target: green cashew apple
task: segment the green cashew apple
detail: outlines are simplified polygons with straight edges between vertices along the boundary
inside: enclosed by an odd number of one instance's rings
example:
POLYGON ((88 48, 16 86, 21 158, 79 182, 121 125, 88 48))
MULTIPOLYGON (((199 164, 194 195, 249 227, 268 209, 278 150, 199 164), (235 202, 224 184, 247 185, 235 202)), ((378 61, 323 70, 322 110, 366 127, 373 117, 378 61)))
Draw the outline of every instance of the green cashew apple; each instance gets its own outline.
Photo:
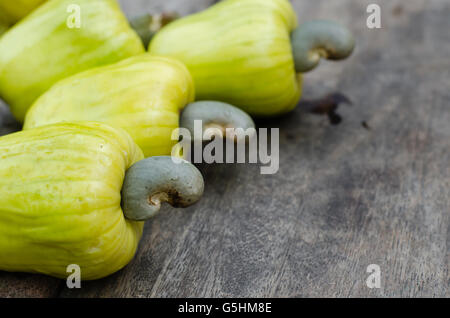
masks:
POLYGON ((143 153, 126 132, 100 123, 85 122, 81 123, 61 123, 28 130, 0 137, 0 271, 41 273, 65 279, 69 275, 66 270, 69 265, 75 264, 80 267, 82 280, 90 280, 105 277, 123 268, 134 257, 143 229, 145 220, 155 215, 164 201, 178 207, 186 207, 198 201, 203 193, 204 183, 200 172, 192 165, 186 162, 174 163, 171 157, 154 157, 143 160, 143 153))
POLYGON ((28 129, 64 121, 97 121, 125 129, 144 152, 145 156, 169 155, 176 141, 171 138, 173 130, 179 127, 179 112, 189 103, 194 101, 194 88, 192 79, 186 67, 179 61, 169 58, 152 56, 148 54, 142 54, 114 64, 95 68, 80 73, 65 79, 57 83, 37 100, 29 110, 24 123, 24 129, 28 129))
POLYGON ((19 121, 23 121, 27 110, 36 99, 58 81, 62 79, 93 67, 110 64, 144 52, 144 47, 137 34, 129 25, 116 0, 53 0, 44 3, 35 10, 22 21, 11 28, 0 39, 0 95, 9 105, 12 112, 19 121), (68 23, 72 15, 79 13, 79 25, 68 23), (70 13, 68 9, 75 6, 80 9, 70 13))
POLYGON ((260 116, 271 116, 285 113, 293 109, 298 103, 302 93, 302 73, 313 69, 322 57, 335 60, 348 57, 353 50, 354 41, 349 31, 340 25, 326 21, 312 21, 297 27, 297 16, 288 0, 224 0, 201 12, 175 21, 162 28, 153 38, 149 46, 149 52, 156 55, 167 56, 178 59, 186 65, 193 76, 198 100, 216 100, 226 102, 241 108, 250 114, 260 116))

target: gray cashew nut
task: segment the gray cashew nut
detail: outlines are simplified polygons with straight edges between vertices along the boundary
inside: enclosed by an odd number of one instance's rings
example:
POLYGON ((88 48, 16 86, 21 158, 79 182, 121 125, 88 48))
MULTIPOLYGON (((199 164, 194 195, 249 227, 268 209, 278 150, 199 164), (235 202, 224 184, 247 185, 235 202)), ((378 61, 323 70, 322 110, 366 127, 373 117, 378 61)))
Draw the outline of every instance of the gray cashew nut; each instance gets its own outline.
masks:
POLYGON ((175 207, 187 207, 197 202, 202 196, 204 189, 204 180, 199 170, 193 165, 187 161, 177 158, 178 164, 169 156, 161 156, 157 157, 151 157, 140 161, 131 166, 126 172, 122 190, 122 208, 126 218, 135 221, 144 221, 154 216, 159 212, 162 202, 166 202, 175 207))
POLYGON ((305 22, 292 32, 291 40, 296 72, 301 73, 307 72, 315 68, 319 63, 321 58, 325 58, 331 60, 341 60, 351 56, 355 46, 355 41, 350 31, 345 27, 332 21, 320 20, 305 22))
MULTIPOLYGON (((202 120, 202 131, 203 131, 209 128, 214 128, 220 130, 222 136, 226 137, 226 128, 242 128, 244 131, 250 128, 255 128, 254 122, 248 114, 242 110, 236 107, 226 103, 214 101, 198 101, 190 104, 186 106, 181 115, 180 122, 180 126, 189 130, 192 136, 195 136, 194 129, 194 124, 196 120, 202 120)), ((204 140, 202 135, 202 141, 211 141, 209 140, 204 140)))

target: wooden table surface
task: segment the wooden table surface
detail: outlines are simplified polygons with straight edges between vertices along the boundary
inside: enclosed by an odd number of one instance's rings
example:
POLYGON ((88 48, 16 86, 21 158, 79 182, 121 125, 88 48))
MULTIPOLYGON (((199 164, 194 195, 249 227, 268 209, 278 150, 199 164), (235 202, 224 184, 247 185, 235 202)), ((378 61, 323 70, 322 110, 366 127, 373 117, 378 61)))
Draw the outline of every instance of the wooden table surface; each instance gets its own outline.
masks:
MULTIPOLYGON (((305 113, 300 107, 288 116, 268 121, 258 121, 259 127, 280 127, 280 170, 275 176, 260 175, 258 165, 200 165, 206 181, 206 192, 200 204, 183 211, 166 207, 160 215, 148 223, 137 256, 125 269, 105 279, 83 283, 80 290, 68 290, 64 281, 38 275, 0 272, 0 296, 65 297, 286 297, 324 297, 449 296, 450 224, 450 2, 446 0, 377 0, 382 9, 382 29, 369 30, 366 26, 368 0, 295 0, 293 3, 301 21, 316 18, 330 18, 349 26, 356 35, 357 47, 354 57, 343 63, 323 62, 318 70, 305 76, 304 98, 315 98, 336 90, 350 97, 354 105, 339 109, 344 121, 333 127, 326 118, 305 113), (379 264, 381 271, 381 289, 369 289, 366 285, 369 264, 379 264)), ((215 2, 207 0, 130 0, 121 2, 128 16, 134 16, 146 11, 174 10, 186 14, 200 10, 215 2)), ((0 135, 20 128, 3 104, 0 108, 0 135)))

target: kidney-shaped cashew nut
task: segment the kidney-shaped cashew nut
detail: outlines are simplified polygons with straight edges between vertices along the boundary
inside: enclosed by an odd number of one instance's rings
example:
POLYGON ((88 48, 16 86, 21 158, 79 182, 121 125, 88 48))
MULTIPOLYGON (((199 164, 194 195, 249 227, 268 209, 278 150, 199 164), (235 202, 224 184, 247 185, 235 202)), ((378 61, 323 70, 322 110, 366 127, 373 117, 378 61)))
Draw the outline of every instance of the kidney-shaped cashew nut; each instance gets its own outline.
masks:
POLYGON ((177 158, 176 162, 169 156, 160 156, 158 157, 151 157, 138 162, 131 166, 126 172, 122 190, 122 207, 125 217, 131 220, 138 221, 143 221, 152 217, 158 213, 163 202, 167 202, 174 207, 187 207, 197 202, 202 196, 204 189, 204 180, 199 170, 193 165, 187 161, 177 158))
POLYGON ((299 73, 307 72, 315 68, 319 63, 321 58, 332 60, 341 60, 350 56, 354 49, 355 45, 355 41, 350 31, 345 27, 332 21, 320 20, 305 22, 292 32, 291 36, 291 40, 296 71, 299 73))
MULTIPOLYGON (((236 107, 226 103, 214 101, 201 101, 188 104, 181 114, 180 123, 180 127, 188 129, 195 140, 195 121, 201 121, 202 125, 202 131, 211 128, 218 129, 223 137, 227 137, 226 130, 230 128, 233 129, 241 128, 245 131, 250 128, 254 129, 251 133, 252 135, 256 133, 254 121, 252 119, 246 112, 236 107)), ((210 139, 204 140, 202 134, 202 141, 210 141, 210 139)), ((237 137, 233 134, 233 138, 237 137)))

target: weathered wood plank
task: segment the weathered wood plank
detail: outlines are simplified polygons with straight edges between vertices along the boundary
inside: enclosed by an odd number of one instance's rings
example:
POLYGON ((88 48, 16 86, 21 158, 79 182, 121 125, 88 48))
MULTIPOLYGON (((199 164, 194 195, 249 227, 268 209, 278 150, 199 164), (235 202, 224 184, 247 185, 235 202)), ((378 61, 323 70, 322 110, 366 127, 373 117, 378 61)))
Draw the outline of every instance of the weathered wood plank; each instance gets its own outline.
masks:
POLYGON ((425 5, 425 1, 379 1, 383 10, 383 29, 375 31, 365 28, 367 1, 293 1, 301 20, 316 18, 332 18, 350 26, 357 35, 359 49, 351 60, 342 64, 324 63, 320 70, 306 77, 305 97, 315 97, 330 91, 342 91, 353 99, 355 107, 341 109, 345 122, 334 128, 324 119, 305 114, 300 109, 285 118, 258 123, 264 127, 281 127, 281 171, 273 177, 259 175, 257 166, 201 166, 208 184, 203 202, 183 213, 170 209, 148 224, 138 256, 122 273, 102 281, 86 284, 81 291, 64 291, 65 296, 201 297, 210 296, 448 296, 449 228, 450 133, 448 104, 450 100, 448 91, 450 66, 445 52, 449 52, 448 31, 450 7, 443 1, 434 1, 425 5), (382 289, 370 290, 365 284, 367 266, 373 263, 380 265, 382 272, 382 289), (366 121, 371 130, 362 128, 361 121, 366 121))
MULTIPOLYGON (((341 91, 353 100, 354 106, 339 109, 344 121, 338 126, 331 126, 326 118, 305 114, 300 108, 284 118, 258 122, 260 127, 280 127, 280 171, 275 176, 262 176, 255 165, 201 165, 207 186, 203 201, 186 211, 165 208, 163 213, 148 223, 136 258, 121 272, 100 281, 83 283, 81 290, 62 289, 61 296, 86 297, 125 297, 286 296, 333 297, 362 296, 449 296, 450 196, 450 62, 447 55, 450 50, 450 3, 445 0, 376 1, 382 6, 382 30, 370 30, 365 27, 366 6, 373 1, 335 0, 308 1, 294 0, 294 5, 301 21, 313 18, 330 18, 350 26, 357 37, 358 46, 355 55, 344 63, 323 63, 319 69, 305 77, 305 98, 315 98, 331 91, 341 91), (368 264, 379 264, 382 274, 382 289, 368 289, 365 283, 368 264), (364 120, 371 129, 361 126, 364 120)), ((155 10, 180 9, 187 13, 204 6, 208 1, 155 1, 123 1, 126 14, 133 16, 143 8, 155 10), (192 2, 203 5, 189 7, 192 2)), ((48 288, 37 293, 32 292, 40 284, 12 274, 1 273, 0 282, 7 278, 22 286, 13 295, 29 292, 39 295, 53 294, 48 288)), ((0 284, 0 295, 5 295, 5 284, 0 284)), ((23 275, 44 280, 41 276, 23 275)))
POLYGON ((57 297, 60 293, 62 286, 62 281, 57 279, 40 275, 36 275, 24 273, 9 273, 0 271, 0 298, 15 298, 19 297, 34 298, 38 298, 57 297))

